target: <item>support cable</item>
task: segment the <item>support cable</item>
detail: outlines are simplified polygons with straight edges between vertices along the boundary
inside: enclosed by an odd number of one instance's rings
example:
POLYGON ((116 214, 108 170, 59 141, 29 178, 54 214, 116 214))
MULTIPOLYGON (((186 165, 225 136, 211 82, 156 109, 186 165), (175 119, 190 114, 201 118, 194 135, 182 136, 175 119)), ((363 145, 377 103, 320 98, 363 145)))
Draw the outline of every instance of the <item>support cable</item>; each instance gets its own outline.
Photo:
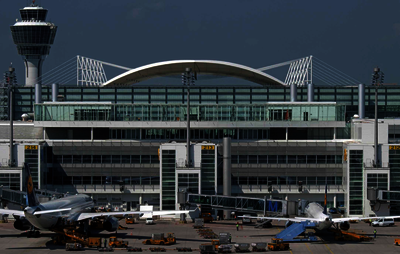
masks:
POLYGON ((313 58, 318 61, 324 65, 325 65, 345 76, 349 79, 358 84, 362 83, 361 82, 357 80, 343 72, 339 70, 325 62, 315 57, 313 58))

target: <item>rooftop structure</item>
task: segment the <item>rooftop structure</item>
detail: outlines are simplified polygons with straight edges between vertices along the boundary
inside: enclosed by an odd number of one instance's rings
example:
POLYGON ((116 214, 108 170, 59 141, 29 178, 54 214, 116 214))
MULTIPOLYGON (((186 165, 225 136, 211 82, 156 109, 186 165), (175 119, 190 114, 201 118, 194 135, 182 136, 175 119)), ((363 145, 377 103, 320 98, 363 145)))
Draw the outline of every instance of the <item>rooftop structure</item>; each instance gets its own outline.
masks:
POLYGON ((35 4, 35 0, 31 5, 22 9, 20 9, 21 21, 17 21, 11 28, 10 26, 14 42, 17 46, 18 54, 23 55, 26 69, 26 76, 25 86, 33 86, 41 83, 42 66, 46 56, 49 55, 51 46, 54 42, 56 34, 57 28, 53 23, 46 22, 46 18, 48 10, 35 4))

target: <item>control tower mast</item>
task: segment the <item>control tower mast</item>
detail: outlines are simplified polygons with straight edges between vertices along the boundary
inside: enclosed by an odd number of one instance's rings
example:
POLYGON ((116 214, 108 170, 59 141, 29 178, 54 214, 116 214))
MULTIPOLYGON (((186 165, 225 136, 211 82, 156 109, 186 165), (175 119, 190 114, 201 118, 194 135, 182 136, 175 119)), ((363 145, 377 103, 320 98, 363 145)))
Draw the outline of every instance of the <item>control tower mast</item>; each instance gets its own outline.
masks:
POLYGON ((36 84, 41 84, 42 65, 45 58, 50 52, 51 45, 53 44, 56 35, 57 27, 52 23, 46 22, 46 18, 48 10, 35 4, 35 0, 33 0, 31 6, 20 9, 21 21, 17 21, 11 28, 13 39, 17 47, 18 53, 24 57, 26 72, 26 81, 25 86, 33 86, 36 84))

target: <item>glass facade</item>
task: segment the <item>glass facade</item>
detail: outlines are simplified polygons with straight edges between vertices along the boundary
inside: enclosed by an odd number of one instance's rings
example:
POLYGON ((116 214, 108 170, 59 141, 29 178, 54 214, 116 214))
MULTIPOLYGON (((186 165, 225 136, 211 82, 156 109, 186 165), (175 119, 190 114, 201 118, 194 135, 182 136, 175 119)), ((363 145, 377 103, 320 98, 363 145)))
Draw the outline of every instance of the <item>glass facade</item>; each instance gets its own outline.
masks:
POLYGON ((2 187, 7 188, 14 190, 20 190, 20 186, 21 176, 20 174, 10 173, 1 173, 0 176, 0 186, 4 186, 2 187))
MULTIPOLYGON (((400 191, 400 150, 389 150, 389 154, 390 174, 390 190, 393 191, 400 191)), ((390 202, 390 211, 391 215, 396 215, 400 214, 400 202, 392 202, 394 201, 390 202)))
POLYGON ((388 175, 386 174, 367 174, 367 188, 371 187, 376 188, 378 188, 382 190, 388 190, 388 175))
POLYGON ((349 215, 362 215, 363 213, 363 150, 350 150, 349 153, 349 215))
POLYGON ((175 150, 162 150, 162 169, 161 167, 162 175, 162 188, 161 192, 162 206, 161 210, 175 210, 176 198, 175 199, 176 191, 175 187, 176 185, 175 173, 176 171, 176 154, 175 150))
POLYGON ((342 177, 333 176, 321 177, 309 177, 287 176, 246 176, 241 176, 237 177, 232 177, 232 184, 239 185, 298 185, 299 181, 301 181, 303 185, 325 185, 326 183, 329 185, 342 185, 342 177))
POLYGON ((188 193, 199 193, 199 176, 200 175, 196 174, 178 173, 178 189, 182 188, 186 188, 188 193))
MULTIPOLYGON (((178 86, 174 87, 151 88, 147 87, 109 88, 67 86, 59 88, 59 94, 66 101, 73 101, 77 102, 84 101, 141 104, 151 104, 155 103, 174 104, 185 104, 186 89, 178 86)), ((245 87, 209 88, 211 87, 199 87, 195 89, 191 89, 192 105, 202 104, 263 104, 267 102, 290 102, 290 89, 282 87, 265 88, 245 87), (229 95, 232 99, 227 100, 225 95, 229 95)), ((346 120, 349 120, 354 114, 358 114, 358 87, 338 87, 334 88, 324 87, 316 87, 314 90, 314 102, 330 102, 335 101, 339 104, 346 105, 346 120)), ((379 87, 379 93, 378 118, 392 118, 400 116, 400 88, 393 86, 379 87)), ((15 92, 16 100, 14 100, 15 106, 15 120, 19 120, 20 114, 33 112, 34 91, 34 87, 18 87, 15 92)), ((366 117, 374 118, 374 87, 365 87, 365 93, 366 117)), ((307 88, 298 88, 297 99, 300 102, 307 102, 307 88)), ((51 88, 47 87, 42 87, 42 101, 51 101, 51 88)))
POLYGON ((201 194, 212 195, 216 195, 215 178, 216 178, 215 174, 216 168, 215 170, 216 160, 215 150, 210 150, 202 149, 201 152, 201 194))
MULTIPOLYGON (((38 121, 167 121, 171 122, 178 121, 186 121, 187 117, 186 106, 181 104, 177 105, 171 104, 158 104, 154 105, 142 104, 81 104, 77 103, 71 104, 35 104, 35 120, 38 121)), ((259 104, 237 105, 232 104, 230 105, 191 105, 190 112, 190 119, 196 121, 231 121, 235 122, 240 121, 345 121, 345 106, 332 104, 259 104)))
POLYGON ((231 155, 231 163, 234 164, 342 164, 342 155, 231 155))

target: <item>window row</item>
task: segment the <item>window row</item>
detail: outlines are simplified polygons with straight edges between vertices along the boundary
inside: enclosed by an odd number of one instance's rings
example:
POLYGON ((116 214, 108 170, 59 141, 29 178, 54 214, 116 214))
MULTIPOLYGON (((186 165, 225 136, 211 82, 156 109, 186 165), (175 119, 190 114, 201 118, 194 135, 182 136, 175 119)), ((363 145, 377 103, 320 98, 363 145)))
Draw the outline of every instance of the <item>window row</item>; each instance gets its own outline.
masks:
POLYGON ((61 182, 57 177, 53 178, 51 174, 47 174, 47 184, 80 185, 160 185, 160 177, 151 177, 139 176, 135 177, 129 176, 64 176, 61 182))
POLYGON ((159 163, 159 159, 158 155, 57 155, 53 158, 55 158, 55 163, 71 164, 76 164, 76 163, 80 164, 85 163, 85 164, 98 163, 98 164, 102 163, 125 164, 144 164, 159 163))
POLYGON ((342 155, 231 155, 231 163, 236 164, 342 164, 342 155))
POLYGON ((262 177, 250 177, 244 176, 246 177, 232 177, 232 184, 239 185, 326 185, 324 184, 331 185, 342 185, 342 177, 333 176, 321 177, 298 177, 294 176, 262 177))

